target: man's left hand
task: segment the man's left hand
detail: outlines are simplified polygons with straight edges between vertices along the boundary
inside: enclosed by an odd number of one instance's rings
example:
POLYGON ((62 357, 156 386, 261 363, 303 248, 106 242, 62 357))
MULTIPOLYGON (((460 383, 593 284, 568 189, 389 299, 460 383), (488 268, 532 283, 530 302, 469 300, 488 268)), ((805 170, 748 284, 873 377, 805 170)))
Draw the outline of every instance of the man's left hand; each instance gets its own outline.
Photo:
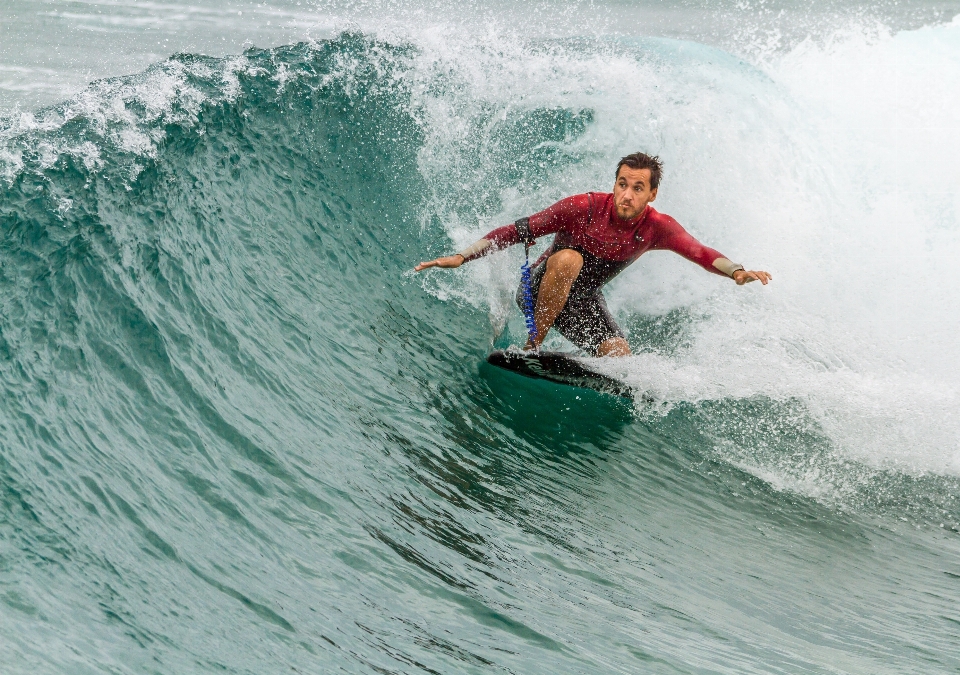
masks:
POLYGON ((739 286, 754 281, 760 281, 763 285, 767 285, 770 280, 772 280, 772 275, 765 271, 739 270, 734 272, 732 277, 739 286))

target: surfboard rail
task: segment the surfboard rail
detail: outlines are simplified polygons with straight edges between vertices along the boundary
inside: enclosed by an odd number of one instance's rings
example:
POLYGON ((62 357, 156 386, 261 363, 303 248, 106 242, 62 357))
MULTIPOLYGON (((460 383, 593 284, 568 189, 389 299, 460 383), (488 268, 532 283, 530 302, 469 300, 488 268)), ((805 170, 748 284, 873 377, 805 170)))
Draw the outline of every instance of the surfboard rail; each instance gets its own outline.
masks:
POLYGON ((487 362, 500 368, 528 377, 576 387, 591 389, 598 392, 626 398, 633 398, 633 391, 624 383, 616 379, 592 370, 577 357, 568 353, 544 351, 538 352, 509 349, 507 350, 495 350, 488 355, 487 362))

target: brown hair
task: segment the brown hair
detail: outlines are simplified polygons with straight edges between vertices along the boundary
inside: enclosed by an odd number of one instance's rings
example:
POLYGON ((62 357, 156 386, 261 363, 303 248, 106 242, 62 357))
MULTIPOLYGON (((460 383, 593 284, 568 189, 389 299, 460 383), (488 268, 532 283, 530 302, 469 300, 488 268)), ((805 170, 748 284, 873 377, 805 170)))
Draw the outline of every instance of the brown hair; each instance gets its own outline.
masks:
POLYGON ((619 176, 619 171, 622 166, 626 166, 632 169, 649 169, 651 173, 650 184, 651 189, 657 189, 661 178, 662 169, 662 165, 658 156, 651 156, 641 152, 637 152, 623 157, 618 163, 615 176, 619 176))

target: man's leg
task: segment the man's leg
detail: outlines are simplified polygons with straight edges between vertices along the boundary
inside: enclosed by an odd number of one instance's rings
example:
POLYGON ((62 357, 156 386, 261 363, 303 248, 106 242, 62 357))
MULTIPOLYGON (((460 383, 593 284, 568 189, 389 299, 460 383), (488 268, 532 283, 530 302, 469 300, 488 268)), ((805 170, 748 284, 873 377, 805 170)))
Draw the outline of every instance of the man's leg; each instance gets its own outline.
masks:
POLYGON ((631 351, 622 331, 609 311, 602 293, 598 291, 592 295, 580 298, 576 301, 574 309, 569 302, 556 321, 555 327, 569 339, 587 352, 592 352, 599 357, 609 356, 614 357, 629 356, 631 351), (569 316, 572 308, 574 316, 569 316))
MULTIPOLYGON (((609 356, 616 357, 631 355, 631 351, 622 331, 609 311, 602 293, 599 290, 588 296, 578 296, 574 299, 568 298, 568 302, 555 321, 554 327, 568 339, 582 349, 599 357, 609 356)), ((586 269, 581 271, 578 281, 590 271, 586 269)), ((576 292, 576 285, 571 291, 571 296, 576 292)))
POLYGON ((537 338, 532 345, 528 340, 527 347, 539 347, 556 320, 566 303, 572 286, 583 266, 583 256, 573 249, 563 249, 550 256, 546 262, 546 268, 540 283, 534 315, 537 329, 537 338))
POLYGON ((597 349, 597 357, 608 356, 627 356, 632 353, 627 342, 624 338, 618 337, 614 337, 606 340, 599 345, 597 349))

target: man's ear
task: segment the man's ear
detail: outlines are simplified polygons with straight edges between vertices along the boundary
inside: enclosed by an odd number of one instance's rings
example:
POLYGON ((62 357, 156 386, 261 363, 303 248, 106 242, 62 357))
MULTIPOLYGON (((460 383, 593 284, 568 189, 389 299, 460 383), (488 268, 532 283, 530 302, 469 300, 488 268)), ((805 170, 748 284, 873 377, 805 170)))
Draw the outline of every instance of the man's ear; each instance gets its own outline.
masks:
POLYGON ((651 202, 655 201, 657 195, 658 189, 659 188, 654 188, 651 192, 651 196, 649 201, 651 202))

